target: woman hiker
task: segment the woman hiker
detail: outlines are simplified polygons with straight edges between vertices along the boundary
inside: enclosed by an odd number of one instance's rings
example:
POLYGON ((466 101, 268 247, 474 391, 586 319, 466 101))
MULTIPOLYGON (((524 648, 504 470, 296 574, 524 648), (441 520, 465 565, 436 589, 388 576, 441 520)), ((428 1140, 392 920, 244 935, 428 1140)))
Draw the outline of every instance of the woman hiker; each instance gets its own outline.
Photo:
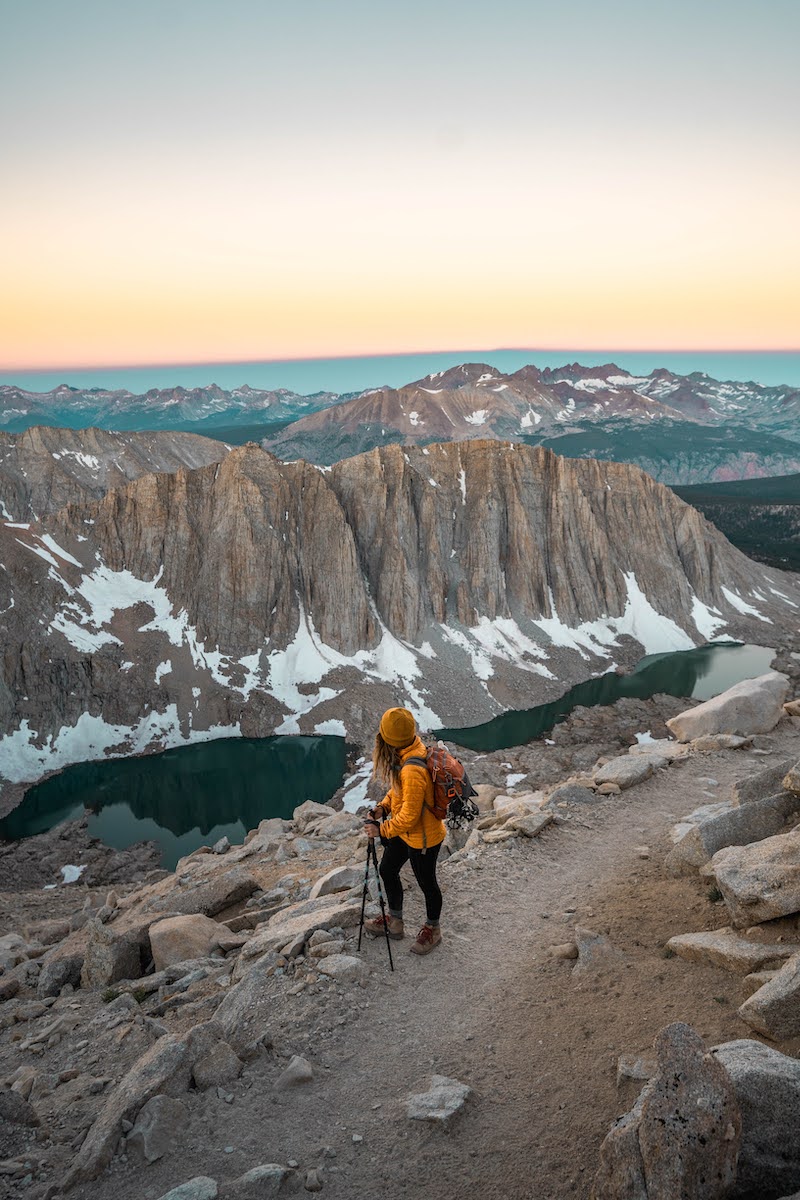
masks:
MULTIPOLYGON (((380 835, 384 848, 380 870, 387 897, 389 914, 385 919, 389 937, 400 940, 404 935, 403 916, 403 888, 400 878, 400 869, 409 859, 414 876, 425 897, 426 920, 410 950, 416 954, 427 954, 442 941, 439 922, 442 905, 442 895, 436 877, 436 865, 441 845, 446 835, 445 824, 433 814, 433 781, 426 767, 414 761, 405 765, 409 758, 426 758, 426 747, 417 734, 414 716, 406 708, 391 708, 384 713, 375 740, 373 759, 373 776, 390 787, 381 805, 375 807, 370 814, 375 820, 365 822, 365 831, 370 839, 380 835)), ((365 929, 374 936, 385 936, 384 920, 382 916, 365 923, 365 929)))

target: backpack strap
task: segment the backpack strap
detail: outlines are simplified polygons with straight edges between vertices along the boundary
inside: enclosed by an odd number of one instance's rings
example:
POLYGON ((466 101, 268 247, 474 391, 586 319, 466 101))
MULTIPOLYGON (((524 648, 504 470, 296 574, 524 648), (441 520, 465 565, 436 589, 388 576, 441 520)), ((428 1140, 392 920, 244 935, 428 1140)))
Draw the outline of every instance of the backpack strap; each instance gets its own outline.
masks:
MULTIPOLYGON (((427 758, 419 756, 411 756, 404 761, 401 767, 401 771, 407 765, 412 764, 421 766, 427 770, 428 766, 427 758)), ((422 848, 423 855, 427 850, 427 838, 424 823, 424 810, 432 811, 423 798, 423 810, 420 815, 420 822, 422 827, 423 849, 422 848)))

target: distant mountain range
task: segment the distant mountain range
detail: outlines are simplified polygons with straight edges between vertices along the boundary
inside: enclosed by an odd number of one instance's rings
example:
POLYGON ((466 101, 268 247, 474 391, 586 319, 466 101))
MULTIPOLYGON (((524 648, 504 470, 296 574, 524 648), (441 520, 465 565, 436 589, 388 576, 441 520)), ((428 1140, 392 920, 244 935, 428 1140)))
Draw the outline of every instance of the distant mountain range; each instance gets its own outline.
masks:
POLYGON ((661 482, 684 485, 800 472, 800 389, 715 380, 700 371, 684 376, 662 369, 637 377, 613 364, 587 368, 575 363, 555 369, 528 366, 506 376, 488 364, 471 362, 396 388, 382 387, 347 396, 326 392, 304 397, 283 389, 267 391, 244 386, 228 392, 219 387, 154 389, 138 397, 127 391, 81 390, 63 385, 46 394, 32 393, 8 385, 0 386, 0 428, 18 432, 36 424, 110 429, 191 431, 229 442, 256 440, 285 461, 300 458, 323 466, 377 447, 492 438, 549 447, 568 457, 592 457, 635 463, 661 482))
POLYGON ((0 428, 10 432, 21 432, 35 425, 47 425, 75 429, 91 427, 120 431, 170 430, 215 435, 218 428, 285 423, 340 402, 344 398, 337 393, 321 393, 311 396, 303 396, 284 389, 266 390, 251 388, 247 384, 228 392, 214 384, 198 388, 152 389, 140 395, 125 390, 81 389, 63 384, 46 393, 30 392, 12 385, 0 385, 0 428))
POLYGON ((635 377, 612 364, 589 368, 574 364, 553 370, 529 366, 505 376, 486 364, 466 364, 397 389, 383 388, 369 391, 327 410, 308 414, 262 442, 282 459, 303 458, 326 466, 346 456, 390 443, 423 444, 440 440, 469 440, 488 437, 548 446, 569 457, 593 457, 636 463, 662 482, 688 483, 795 472, 800 468, 800 390, 762 387, 756 384, 720 383, 699 372, 685 377, 660 369, 645 377, 635 377))

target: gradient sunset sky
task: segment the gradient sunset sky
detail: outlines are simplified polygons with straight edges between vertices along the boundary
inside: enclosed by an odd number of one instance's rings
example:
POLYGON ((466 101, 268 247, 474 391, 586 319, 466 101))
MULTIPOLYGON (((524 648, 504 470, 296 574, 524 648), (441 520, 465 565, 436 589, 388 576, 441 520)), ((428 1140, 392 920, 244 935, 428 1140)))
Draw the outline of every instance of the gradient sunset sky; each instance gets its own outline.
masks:
POLYGON ((799 0, 592 0, 372 1, 142 0, 129 4, 97 0, 0 0, 2 45, 0 369, 282 358, 476 347, 796 349, 800 344, 799 138, 799 0))

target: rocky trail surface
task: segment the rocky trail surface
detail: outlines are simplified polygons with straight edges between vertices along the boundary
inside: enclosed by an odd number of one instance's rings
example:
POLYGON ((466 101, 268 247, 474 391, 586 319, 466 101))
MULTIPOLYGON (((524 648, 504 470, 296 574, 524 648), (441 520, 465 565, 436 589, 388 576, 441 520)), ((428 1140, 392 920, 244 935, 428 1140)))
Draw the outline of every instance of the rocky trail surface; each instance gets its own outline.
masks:
MULTIPOLYGON (((301 1195, 318 1189, 334 1200, 373 1195, 501 1198, 590 1196, 603 1138, 653 1072, 652 1041, 672 1021, 688 1022, 708 1047, 742 1038, 765 1038, 793 1063, 800 1051, 800 1029, 767 1005, 746 1023, 737 1010, 769 990, 723 955, 682 954, 669 939, 735 925, 742 941, 772 945, 751 966, 774 971, 800 941, 794 918, 745 930, 737 914, 731 857, 752 855, 754 847, 731 841, 730 821, 760 819, 758 854, 793 837, 800 797, 796 768, 788 793, 773 774, 800 757, 797 701, 768 734, 720 739, 703 728, 705 705, 684 717, 692 742, 643 743, 568 780, 570 792, 506 794, 483 784, 478 829, 442 863, 444 942, 425 959, 408 954, 409 939, 393 943, 395 971, 389 972, 385 943, 372 940, 355 953, 364 847, 355 816, 306 803, 291 822, 266 821, 243 846, 194 853, 171 874, 159 871, 110 895, 80 882, 51 891, 52 907, 31 911, 32 893, 4 894, 0 1010, 0 1195, 98 1200, 155 1200, 193 1179, 185 1200, 301 1195), (708 841, 727 820, 727 849, 716 852, 708 841), (25 910, 25 928, 11 914, 25 910)), ((597 1197, 670 1197, 674 1192, 615 1190, 612 1172, 597 1197)), ((413 882, 407 896, 407 928, 414 934, 423 915, 413 882)), ((737 1140, 729 1153, 751 1162, 737 1140)), ((786 1196, 793 1189, 742 1194, 786 1196)))

